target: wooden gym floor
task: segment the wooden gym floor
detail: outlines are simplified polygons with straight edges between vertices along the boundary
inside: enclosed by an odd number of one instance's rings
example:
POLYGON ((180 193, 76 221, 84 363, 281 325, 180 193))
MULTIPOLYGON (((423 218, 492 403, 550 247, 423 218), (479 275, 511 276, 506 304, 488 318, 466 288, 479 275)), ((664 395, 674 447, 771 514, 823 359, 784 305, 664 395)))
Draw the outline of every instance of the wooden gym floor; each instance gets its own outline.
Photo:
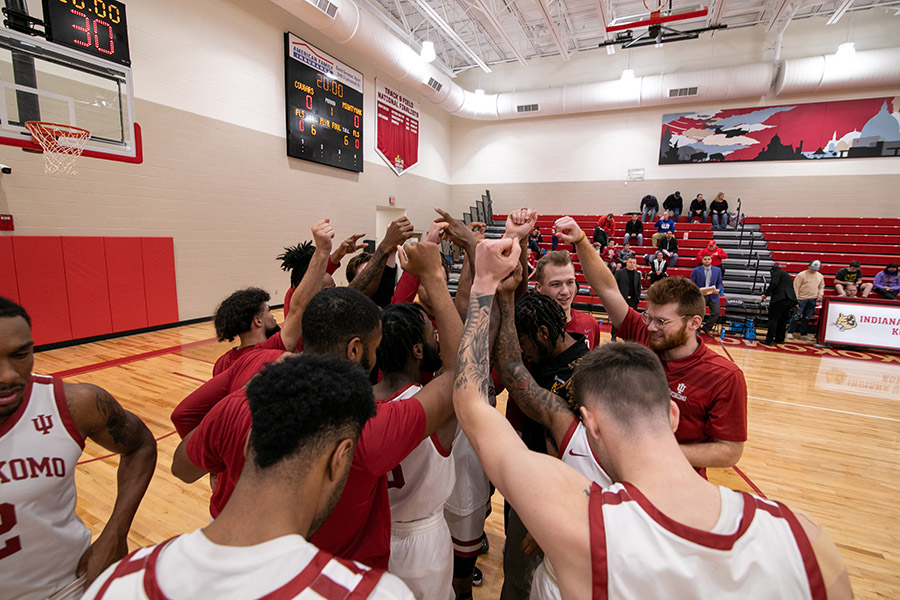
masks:
MULTIPOLYGON (((730 357, 744 370, 749 390, 749 440, 737 469, 716 469, 709 475, 714 482, 780 500, 826 527, 841 550, 857 598, 900 598, 900 445, 900 365, 833 357, 796 356, 752 347, 712 345, 717 351, 730 357)), ((207 524, 209 487, 205 478, 189 486, 175 479, 169 472, 172 454, 179 440, 168 417, 176 404, 211 375, 212 362, 230 346, 216 343, 210 322, 36 354, 35 373, 58 375, 71 382, 90 382, 108 389, 125 407, 140 416, 160 442, 158 467, 130 532, 130 548, 156 543, 207 524)), ((79 496, 78 513, 97 535, 114 503, 117 459, 89 441, 76 473, 79 496)), ((485 576, 484 586, 475 590, 475 599, 497 599, 502 583, 502 498, 498 492, 493 499, 494 510, 486 525, 491 550, 477 561, 485 576)))

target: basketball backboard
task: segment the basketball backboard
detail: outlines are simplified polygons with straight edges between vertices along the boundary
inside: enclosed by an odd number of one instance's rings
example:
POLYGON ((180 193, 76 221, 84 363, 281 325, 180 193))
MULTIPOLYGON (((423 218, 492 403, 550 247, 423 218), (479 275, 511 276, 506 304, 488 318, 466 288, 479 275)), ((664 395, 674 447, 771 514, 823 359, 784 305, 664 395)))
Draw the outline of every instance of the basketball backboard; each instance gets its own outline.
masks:
POLYGON ((0 143, 40 151, 25 126, 25 121, 47 121, 89 129, 91 133, 82 156, 134 163, 142 162, 140 127, 134 121, 132 73, 129 67, 98 59, 39 38, 5 28, 0 30, 0 143))

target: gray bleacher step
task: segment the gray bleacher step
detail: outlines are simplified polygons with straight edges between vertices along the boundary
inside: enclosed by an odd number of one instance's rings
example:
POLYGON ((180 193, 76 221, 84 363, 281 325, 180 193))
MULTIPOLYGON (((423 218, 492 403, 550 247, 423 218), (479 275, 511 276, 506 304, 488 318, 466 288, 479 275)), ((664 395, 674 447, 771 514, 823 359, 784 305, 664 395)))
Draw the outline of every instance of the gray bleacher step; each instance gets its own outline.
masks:
POLYGON ((751 256, 755 259, 758 255, 761 260, 766 259, 771 259, 771 252, 765 248, 761 248, 757 245, 751 250, 749 246, 730 248, 721 246, 727 253, 730 259, 742 258, 745 260, 751 256))

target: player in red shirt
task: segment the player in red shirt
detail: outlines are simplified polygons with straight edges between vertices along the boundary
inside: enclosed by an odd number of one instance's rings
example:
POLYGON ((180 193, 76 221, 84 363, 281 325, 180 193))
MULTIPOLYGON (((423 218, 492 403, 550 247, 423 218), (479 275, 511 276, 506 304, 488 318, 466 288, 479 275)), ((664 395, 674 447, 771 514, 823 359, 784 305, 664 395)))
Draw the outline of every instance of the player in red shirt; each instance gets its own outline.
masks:
POLYGON ((509 423, 488 403, 491 314, 499 283, 516 267, 519 251, 513 240, 488 240, 478 246, 469 313, 460 346, 454 397, 457 418, 475 448, 491 480, 515 508, 554 567, 562 598, 654 598, 670 596, 676 589, 685 597, 721 597, 850 598, 852 594, 846 572, 834 543, 808 519, 796 516, 780 504, 712 485, 695 473, 672 433, 678 424, 678 403, 671 400, 665 375, 659 361, 650 351, 634 343, 608 344, 591 352, 579 364, 573 377, 573 393, 580 403, 589 451, 608 458, 603 462, 613 480, 621 481, 606 491, 563 462, 528 451, 509 423))
POLYGON ((591 244, 572 217, 564 217, 556 221, 557 234, 562 240, 576 244, 585 276, 605 307, 613 325, 619 328, 619 335, 624 339, 638 342, 655 350, 664 367, 671 390, 672 399, 678 403, 681 415, 676 437, 691 464, 697 468, 734 466, 740 458, 747 435, 746 409, 747 389, 743 374, 737 365, 709 349, 696 333, 702 324, 705 306, 702 296, 695 284, 682 277, 669 277, 654 284, 647 292, 647 311, 641 314, 629 307, 619 292, 614 276, 596 253, 590 251, 591 244))
POLYGON ((578 286, 575 275, 575 269, 568 251, 553 251, 546 254, 538 261, 535 269, 536 291, 552 298, 560 305, 566 315, 566 332, 583 335, 589 349, 596 347, 599 339, 600 328, 596 319, 590 315, 583 313, 571 307, 578 292, 578 286))

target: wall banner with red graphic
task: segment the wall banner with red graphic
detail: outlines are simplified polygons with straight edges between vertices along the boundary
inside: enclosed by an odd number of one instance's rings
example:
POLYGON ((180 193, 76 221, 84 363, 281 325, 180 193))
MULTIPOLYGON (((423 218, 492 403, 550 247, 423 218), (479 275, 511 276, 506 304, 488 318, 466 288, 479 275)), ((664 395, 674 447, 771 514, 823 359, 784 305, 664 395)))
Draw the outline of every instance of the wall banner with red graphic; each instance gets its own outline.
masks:
POLYGON ((419 103, 385 86, 376 79, 376 99, 377 119, 376 123, 377 152, 394 171, 399 176, 418 163, 419 113, 419 103))

